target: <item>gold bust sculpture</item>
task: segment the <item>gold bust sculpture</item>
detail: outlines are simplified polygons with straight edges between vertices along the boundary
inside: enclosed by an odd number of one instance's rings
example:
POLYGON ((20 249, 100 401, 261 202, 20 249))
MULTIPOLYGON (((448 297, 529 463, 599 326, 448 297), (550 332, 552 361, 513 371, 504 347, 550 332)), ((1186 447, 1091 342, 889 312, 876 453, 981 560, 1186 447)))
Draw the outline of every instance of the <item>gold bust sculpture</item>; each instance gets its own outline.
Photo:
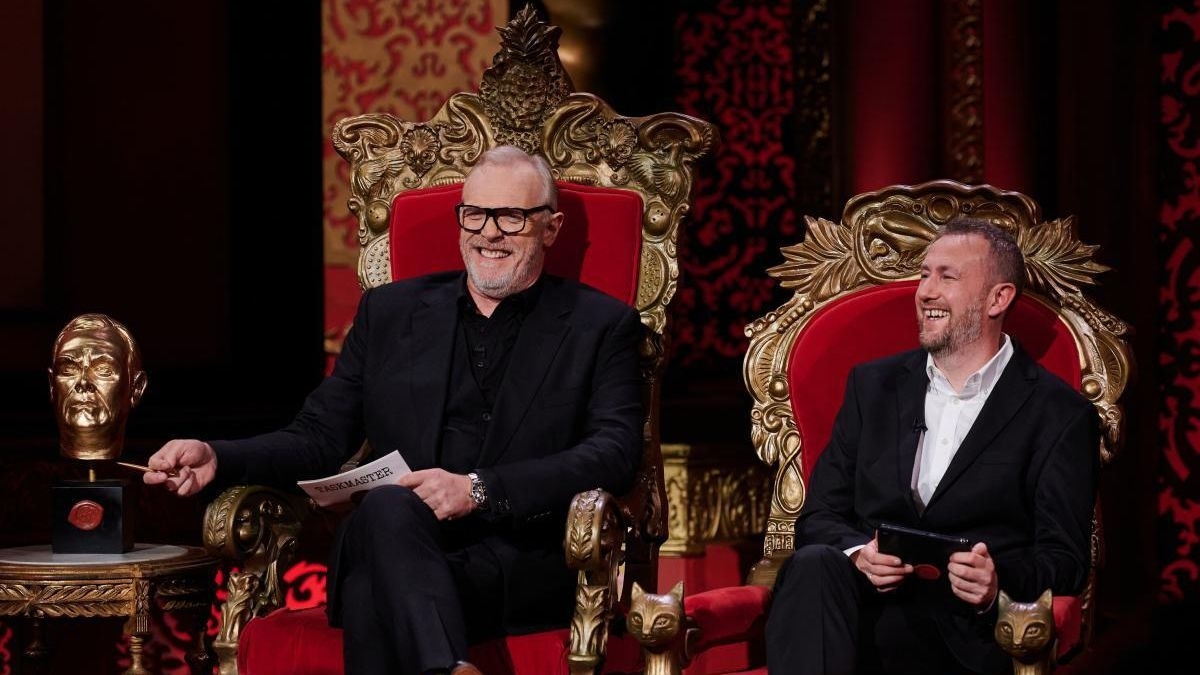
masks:
POLYGON ((58 424, 61 454, 68 458, 84 460, 112 460, 119 457, 123 448, 125 424, 131 409, 138 404, 147 383, 146 374, 142 371, 139 348, 124 325, 103 314, 82 314, 67 323, 55 340, 49 376, 50 395, 58 424))

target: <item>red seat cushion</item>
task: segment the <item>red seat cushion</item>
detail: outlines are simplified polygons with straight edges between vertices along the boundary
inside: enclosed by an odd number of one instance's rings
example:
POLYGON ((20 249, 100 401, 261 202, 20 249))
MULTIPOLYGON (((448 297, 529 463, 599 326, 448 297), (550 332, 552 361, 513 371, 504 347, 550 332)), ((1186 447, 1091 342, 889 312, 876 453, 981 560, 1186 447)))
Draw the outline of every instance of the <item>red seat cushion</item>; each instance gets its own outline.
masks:
MULTIPOLYGON (((266 616, 248 621, 239 638, 238 667, 239 675, 339 675, 343 674, 342 630, 329 627, 323 607, 297 610, 282 608, 266 616)), ((568 675, 567 659, 570 637, 568 628, 525 635, 506 637, 471 646, 469 657, 483 672, 492 675, 568 675)), ((641 670, 640 647, 631 637, 610 638, 604 672, 636 672, 641 670)))
POLYGON ((1081 598, 1077 596, 1063 596, 1053 598, 1053 612, 1057 641, 1056 655, 1060 662, 1064 661, 1082 647, 1082 617, 1083 603, 1081 598))
MULTIPOLYGON (((639 194, 629 190, 594 187, 559 181, 559 208, 565 216, 558 238, 547 254, 546 270, 555 275, 584 282, 634 306, 636 299, 642 237, 643 204, 639 194)), ((461 183, 400 193, 393 201, 389 234, 392 279, 402 279, 440 271, 462 269, 463 265, 458 246, 459 230, 454 224, 454 207, 461 199, 461 183)))
POLYGON ((755 639, 762 629, 771 597, 771 591, 767 587, 752 585, 744 585, 717 589, 696 594, 685 597, 685 613, 694 620, 701 629, 697 649, 705 649, 713 645, 755 639))

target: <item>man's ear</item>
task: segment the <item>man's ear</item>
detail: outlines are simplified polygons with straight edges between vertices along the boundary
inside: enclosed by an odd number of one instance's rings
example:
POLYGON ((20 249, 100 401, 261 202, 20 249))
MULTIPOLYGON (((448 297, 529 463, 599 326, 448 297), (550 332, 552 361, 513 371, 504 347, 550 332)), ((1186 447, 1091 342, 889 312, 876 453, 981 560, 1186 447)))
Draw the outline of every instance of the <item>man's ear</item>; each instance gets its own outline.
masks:
POLYGON ((133 376, 130 396, 131 398, 131 408, 137 406, 143 394, 148 381, 147 374, 143 371, 139 371, 133 376))
POLYGON ((1003 282, 993 286, 989 294, 989 300, 987 311, 989 317, 994 318, 1005 315, 1016 298, 1016 289, 1015 285, 1009 282, 1003 282))
POLYGON ((544 247, 548 248, 552 246, 555 241, 564 222, 564 213, 555 211, 547 221, 542 233, 542 243, 544 247))
POLYGON ((47 370, 48 380, 47 382, 49 390, 50 400, 53 403, 56 399, 56 392, 54 384, 55 378, 53 367, 48 367, 47 370))

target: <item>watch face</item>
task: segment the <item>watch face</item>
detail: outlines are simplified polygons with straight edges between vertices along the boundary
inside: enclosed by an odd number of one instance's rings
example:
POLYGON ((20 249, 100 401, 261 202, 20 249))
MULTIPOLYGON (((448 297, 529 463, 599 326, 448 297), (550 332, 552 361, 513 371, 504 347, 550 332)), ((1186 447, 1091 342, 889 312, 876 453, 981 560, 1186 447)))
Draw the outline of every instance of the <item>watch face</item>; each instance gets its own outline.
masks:
POLYGON ((476 474, 470 474, 471 483, 470 494, 473 501, 478 505, 482 506, 486 500, 486 489, 483 483, 476 474))

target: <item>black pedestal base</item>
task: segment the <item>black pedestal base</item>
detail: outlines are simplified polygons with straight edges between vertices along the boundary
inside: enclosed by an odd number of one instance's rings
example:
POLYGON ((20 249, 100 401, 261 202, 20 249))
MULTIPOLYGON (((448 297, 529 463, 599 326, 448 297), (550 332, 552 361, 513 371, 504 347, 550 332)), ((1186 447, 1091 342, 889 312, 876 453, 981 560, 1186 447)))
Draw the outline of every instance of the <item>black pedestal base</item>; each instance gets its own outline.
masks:
POLYGON ((53 486, 53 526, 51 548, 53 553, 124 553, 133 549, 133 528, 125 508, 128 498, 128 482, 123 480, 99 480, 95 481, 63 481, 53 486))

